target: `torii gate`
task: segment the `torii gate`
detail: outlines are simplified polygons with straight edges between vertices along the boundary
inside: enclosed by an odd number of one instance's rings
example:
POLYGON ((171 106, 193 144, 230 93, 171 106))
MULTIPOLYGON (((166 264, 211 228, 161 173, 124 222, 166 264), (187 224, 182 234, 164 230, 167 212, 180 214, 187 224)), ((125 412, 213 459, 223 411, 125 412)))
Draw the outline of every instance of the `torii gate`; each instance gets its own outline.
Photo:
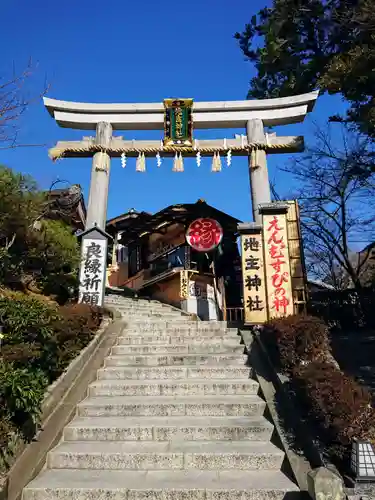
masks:
MULTIPOLYGON (((190 101, 190 115, 180 115, 180 122, 186 117, 190 129, 241 128, 246 129, 246 136, 216 140, 156 141, 125 140, 112 135, 112 130, 164 130, 166 125, 166 103, 123 103, 113 104, 79 103, 44 98, 44 105, 60 127, 87 130, 96 130, 96 137, 83 137, 82 141, 60 141, 48 152, 53 160, 64 157, 93 157, 86 226, 83 236, 83 261, 81 267, 81 291, 79 301, 83 300, 84 290, 82 286, 86 271, 94 266, 87 257, 99 252, 93 240, 101 241, 100 259, 106 259, 106 227, 110 163, 111 157, 138 156, 141 160, 151 156, 165 157, 172 156, 213 156, 227 154, 235 156, 248 156, 252 206, 254 223, 241 228, 243 244, 242 248, 244 281, 255 283, 267 265, 266 251, 262 249, 261 266, 256 266, 257 278, 248 278, 250 270, 246 264, 245 255, 251 247, 249 241, 255 241, 253 235, 249 240, 248 233, 256 234, 258 243, 262 232, 262 228, 271 216, 275 218, 275 213, 286 218, 287 208, 271 202, 266 154, 301 152, 304 148, 303 136, 279 137, 275 134, 266 134, 264 127, 302 122, 308 112, 312 110, 318 96, 318 91, 291 97, 259 100, 202 102, 182 99, 173 100, 183 107, 190 101)), ((102 305, 104 299, 105 281, 105 260, 101 260, 100 277, 96 279, 94 289, 96 296, 95 303, 102 305)), ((269 314, 250 307, 247 322, 263 322, 269 314)), ((250 304, 261 300, 259 294, 250 299, 250 304)), ((244 296, 249 302, 250 284, 244 296)), ((94 277, 86 272, 86 283, 94 277)), ((294 309, 285 308, 285 314, 294 309)), ((261 310, 270 311, 269 305, 261 310)), ((263 278, 268 281, 267 271, 263 278)), ((263 296, 267 294, 263 286, 263 296)), ((263 236, 262 243, 263 248, 265 240, 263 236)))

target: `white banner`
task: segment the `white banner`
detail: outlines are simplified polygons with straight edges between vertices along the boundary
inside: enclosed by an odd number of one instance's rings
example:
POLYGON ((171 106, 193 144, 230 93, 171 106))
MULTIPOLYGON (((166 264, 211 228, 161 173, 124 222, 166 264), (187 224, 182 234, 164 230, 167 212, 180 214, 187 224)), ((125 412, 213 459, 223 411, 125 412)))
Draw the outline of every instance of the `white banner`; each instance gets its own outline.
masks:
POLYGON ((80 273, 79 302, 93 306, 103 306, 105 286, 106 262, 107 242, 106 240, 92 239, 83 239, 82 244, 82 257, 80 273))

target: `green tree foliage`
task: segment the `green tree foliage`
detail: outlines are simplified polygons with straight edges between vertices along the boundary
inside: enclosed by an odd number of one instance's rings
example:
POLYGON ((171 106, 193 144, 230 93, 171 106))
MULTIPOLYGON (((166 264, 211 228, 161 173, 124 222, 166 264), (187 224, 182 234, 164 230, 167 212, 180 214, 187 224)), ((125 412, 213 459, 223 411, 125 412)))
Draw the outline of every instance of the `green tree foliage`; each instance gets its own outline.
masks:
POLYGON ((48 201, 46 195, 38 190, 35 183, 30 177, 16 173, 5 167, 0 167, 0 283, 13 288, 22 288, 27 287, 31 284, 47 294, 54 294, 63 300, 68 297, 69 290, 76 285, 79 260, 79 248, 75 236, 71 234, 71 228, 61 221, 48 219, 48 201))
MULTIPOLYGON (((245 56, 255 67, 257 74, 251 81, 248 98, 267 98, 287 96, 307 92, 318 87, 323 92, 327 91, 332 94, 341 93, 350 104, 350 108, 345 119, 358 125, 361 131, 375 138, 375 9, 373 0, 273 0, 272 7, 260 10, 245 27, 244 31, 235 35, 245 56)), ((342 117, 332 117, 338 120, 342 117)))
POLYGON ((0 166, 0 240, 3 247, 9 245, 14 236, 19 240, 25 238, 29 228, 42 212, 43 197, 37 190, 36 184, 31 177, 16 173, 5 167, 0 166))
POLYGON ((51 295, 62 295, 67 288, 74 288, 77 281, 77 275, 80 257, 78 245, 76 238, 72 235, 69 227, 64 222, 53 220, 42 220, 42 222, 39 230, 35 230, 30 233, 28 239, 29 250, 25 262, 27 269, 31 270, 33 275, 46 294, 51 295))

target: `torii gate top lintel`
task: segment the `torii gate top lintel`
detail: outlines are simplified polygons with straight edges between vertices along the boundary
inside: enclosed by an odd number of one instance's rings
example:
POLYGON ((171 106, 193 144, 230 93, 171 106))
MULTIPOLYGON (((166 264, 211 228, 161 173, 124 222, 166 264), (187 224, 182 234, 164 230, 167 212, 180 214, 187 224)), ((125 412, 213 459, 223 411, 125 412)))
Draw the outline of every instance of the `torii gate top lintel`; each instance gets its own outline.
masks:
MULTIPOLYGON (((318 91, 289 97, 255 100, 231 101, 194 102, 192 110, 194 129, 227 128, 243 128, 251 119, 261 119, 264 126, 274 126, 302 122, 308 112, 312 110, 318 96, 318 91)), ((103 122, 111 123, 113 130, 161 130, 164 126, 164 103, 85 103, 57 100, 45 97, 44 102, 45 106, 51 115, 61 127, 87 130, 95 130, 98 123, 103 122)))

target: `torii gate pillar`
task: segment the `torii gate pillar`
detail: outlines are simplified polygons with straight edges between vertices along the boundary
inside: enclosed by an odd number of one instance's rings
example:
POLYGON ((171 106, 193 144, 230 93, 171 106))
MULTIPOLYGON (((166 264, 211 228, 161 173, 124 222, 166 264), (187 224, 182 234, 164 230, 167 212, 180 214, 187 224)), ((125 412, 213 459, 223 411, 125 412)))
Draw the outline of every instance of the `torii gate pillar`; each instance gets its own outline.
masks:
MULTIPOLYGON (((249 168, 250 184, 253 216, 255 223, 261 224, 262 220, 262 217, 259 212, 259 205, 263 204, 267 204, 271 202, 271 196, 267 164, 266 150, 259 150, 253 150, 249 156, 249 168)), ((248 143, 255 143, 266 144, 267 141, 262 120, 257 118, 247 121, 247 133, 248 143)))
MULTIPOLYGON (((110 157, 108 153, 104 151, 94 153, 93 158, 88 204, 86 226, 86 230, 96 226, 105 232, 106 225, 110 169, 110 157)), ((96 134, 95 143, 104 149, 110 146, 112 138, 112 127, 110 123, 106 122, 99 122, 96 127, 96 134)))

